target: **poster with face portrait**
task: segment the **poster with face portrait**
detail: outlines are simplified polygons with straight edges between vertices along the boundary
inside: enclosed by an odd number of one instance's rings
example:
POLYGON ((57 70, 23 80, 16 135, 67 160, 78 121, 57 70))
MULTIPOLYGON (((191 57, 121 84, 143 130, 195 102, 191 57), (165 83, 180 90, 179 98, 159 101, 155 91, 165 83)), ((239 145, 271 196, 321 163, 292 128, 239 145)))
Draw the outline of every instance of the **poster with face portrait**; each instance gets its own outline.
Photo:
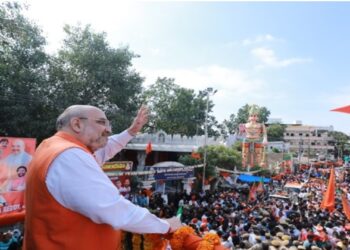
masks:
POLYGON ((24 197, 25 183, 28 166, 34 153, 36 144, 36 139, 32 138, 26 138, 4 137, 0 137, 0 217, 9 213, 21 211, 24 209, 24 197))

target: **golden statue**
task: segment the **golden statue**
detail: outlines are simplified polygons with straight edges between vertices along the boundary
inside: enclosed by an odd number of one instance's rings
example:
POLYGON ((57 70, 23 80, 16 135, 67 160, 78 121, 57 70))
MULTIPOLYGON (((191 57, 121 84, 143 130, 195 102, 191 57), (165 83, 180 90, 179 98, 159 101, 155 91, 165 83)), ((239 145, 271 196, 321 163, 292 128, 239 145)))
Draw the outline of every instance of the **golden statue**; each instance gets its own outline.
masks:
POLYGON ((262 123, 258 123, 258 119, 259 107, 256 105, 252 105, 249 110, 249 114, 248 123, 240 125, 240 133, 244 135, 242 146, 242 166, 250 168, 256 166, 265 167, 265 147, 267 144, 267 134, 265 125, 262 123))

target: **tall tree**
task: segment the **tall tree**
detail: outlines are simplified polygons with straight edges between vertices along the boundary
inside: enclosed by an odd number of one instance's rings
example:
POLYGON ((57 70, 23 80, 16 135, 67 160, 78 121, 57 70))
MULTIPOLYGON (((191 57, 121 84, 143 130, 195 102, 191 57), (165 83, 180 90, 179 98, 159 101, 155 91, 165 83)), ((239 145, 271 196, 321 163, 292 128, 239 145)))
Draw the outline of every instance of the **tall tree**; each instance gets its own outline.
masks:
POLYGON ((283 136, 286 126, 287 125, 279 124, 270 124, 267 128, 267 132, 268 140, 271 141, 283 141, 283 136))
POLYGON ((343 153, 347 144, 349 144, 350 137, 344 133, 339 131, 333 131, 329 133, 330 136, 334 138, 335 146, 336 148, 335 157, 343 157, 343 153))
MULTIPOLYGON (((163 130, 169 134, 178 134, 191 136, 204 134, 205 115, 206 109, 206 92, 200 91, 197 95, 193 89, 183 88, 176 84, 174 79, 168 78, 158 78, 157 81, 146 89, 143 94, 143 101, 151 107, 150 132, 154 132, 154 130, 163 130)), ((214 104, 209 100, 208 111, 208 135, 214 135, 218 132, 216 127, 218 124, 214 117, 210 115, 214 104)))
POLYGON ((0 133, 9 136, 37 137, 41 138, 46 136, 46 133, 50 133, 48 126, 50 119, 48 118, 49 114, 48 99, 46 98, 48 89, 47 72, 49 57, 44 53, 45 38, 43 37, 39 28, 29 20, 22 15, 22 6, 16 3, 4 2, 0 4, 0 107, 0 133))
MULTIPOLYGON (((229 120, 224 120, 223 124, 222 126, 226 127, 229 134, 231 134, 237 131, 238 131, 239 125, 243 124, 248 122, 249 115, 249 111, 252 105, 246 104, 240 108, 237 113, 237 115, 233 114, 231 114, 229 120)), ((266 123, 270 114, 270 111, 265 107, 260 107, 259 110, 258 118, 260 123, 266 123)))
MULTIPOLYGON (((216 177, 215 167, 218 167, 230 170, 234 170, 235 165, 239 168, 241 167, 241 152, 238 151, 236 147, 232 146, 233 147, 228 147, 221 145, 212 145, 207 147, 207 166, 205 170, 205 176, 207 177, 211 176, 212 177, 216 177)), ((201 156, 200 160, 193 159, 190 155, 186 155, 179 158, 179 162, 183 163, 185 165, 193 165, 203 163, 204 147, 200 147, 198 150, 201 156)), ((202 174, 203 169, 199 169, 195 172, 202 174)))
POLYGON ((225 136, 226 137, 231 134, 233 134, 235 133, 237 128, 236 127, 235 118, 235 114, 231 114, 228 120, 225 119, 222 124, 221 127, 221 134, 225 136))
POLYGON ((58 57, 53 61, 50 73, 50 81, 54 83, 50 95, 52 102, 56 104, 57 112, 61 112, 66 107, 73 104, 88 104, 97 106, 104 110, 109 118, 112 122, 114 132, 118 132, 128 126, 140 103, 139 96, 143 79, 132 67, 132 58, 138 57, 126 47, 116 49, 111 47, 106 40, 106 33, 94 33, 89 26, 81 27, 79 26, 75 27, 66 25, 64 28, 66 35, 62 49, 58 53, 58 57))

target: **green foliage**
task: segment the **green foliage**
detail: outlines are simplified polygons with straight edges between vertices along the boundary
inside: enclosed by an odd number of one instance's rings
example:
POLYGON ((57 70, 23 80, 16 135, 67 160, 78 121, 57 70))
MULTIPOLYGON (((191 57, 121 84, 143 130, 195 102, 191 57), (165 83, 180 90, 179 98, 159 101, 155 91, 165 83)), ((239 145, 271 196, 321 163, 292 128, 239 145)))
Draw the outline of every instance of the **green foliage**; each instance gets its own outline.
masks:
POLYGON ((115 49, 110 47, 104 33, 94 33, 89 26, 83 27, 65 26, 66 36, 63 46, 54 57, 45 53, 44 47, 46 43, 40 29, 21 14, 22 8, 20 4, 4 2, 0 4, 0 118, 0 134, 10 136, 37 137, 39 142, 55 132, 55 121, 57 117, 64 109, 73 104, 89 104, 97 106, 104 110, 112 121, 114 132, 118 132, 128 127, 140 104, 139 98, 141 91, 143 79, 132 67, 132 59, 138 57, 126 47, 115 49))
POLYGON ((58 56, 53 62, 50 72, 50 81, 54 83, 51 90, 51 99, 56 105, 57 112, 60 112, 72 104, 88 104, 96 106, 104 110, 111 121, 115 132, 118 132, 126 128, 130 123, 133 116, 140 104, 138 100, 138 96, 141 91, 141 86, 143 79, 131 67, 132 65, 131 60, 136 57, 127 47, 117 49, 111 48, 106 40, 106 33, 94 33, 89 26, 83 27, 79 27, 65 26, 66 37, 63 48, 59 51, 58 56))
POLYGON ((278 124, 271 124, 267 127, 267 131, 268 141, 283 141, 283 135, 285 131, 286 125, 278 124))
MULTIPOLYGON (((229 120, 224 120, 223 125, 225 129, 223 132, 224 135, 231 134, 238 131, 239 126, 240 124, 244 124, 248 122, 250 108, 255 105, 252 105, 246 104, 240 108, 237 113, 237 115, 233 114, 231 114, 229 120)), ((258 110, 258 122, 262 123, 266 123, 270 114, 270 111, 265 107, 259 107, 258 110)))
POLYGON ((235 120, 235 114, 231 114, 228 120, 225 119, 223 122, 222 127, 221 134, 222 134, 226 137, 231 134, 233 134, 235 133, 237 128, 235 120))
POLYGON ((280 153, 280 150, 276 148, 272 148, 272 152, 276 153, 280 153))
POLYGON ((178 160, 178 162, 179 162, 186 166, 190 166, 197 165, 202 163, 202 160, 194 159, 191 155, 185 154, 187 155, 181 155, 178 160))
POLYGON ((329 134, 329 136, 333 137, 334 139, 335 144, 338 152, 338 156, 341 157, 343 156, 343 153, 346 149, 347 145, 349 142, 350 137, 344 133, 339 131, 331 131, 329 134))
POLYGON ((39 28, 24 17, 21 13, 22 7, 16 3, 5 2, 0 4, 0 107, 0 133, 9 136, 37 137, 42 138, 51 132, 48 126, 51 114, 47 97, 48 91, 47 70, 49 63, 49 58, 44 51, 44 46, 46 42, 39 28))
MULTIPOLYGON (((214 176, 216 175, 215 171, 215 167, 224 168, 224 169, 233 170, 235 166, 241 166, 241 153, 233 147, 227 147, 223 145, 211 145, 206 147, 207 149, 207 159, 206 176, 214 176)), ((193 159, 190 155, 184 155, 179 158, 179 162, 185 165, 195 165, 203 163, 204 151, 204 147, 200 147, 198 150, 201 156, 200 160, 193 159)), ((203 169, 199 169, 196 171, 202 173, 203 169)))
MULTIPOLYGON (((144 91, 142 96, 143 102, 150 106, 151 110, 151 116, 148 131, 152 132, 155 130, 163 130, 169 134, 177 134, 191 136, 204 134, 204 130, 206 106, 206 92, 201 91, 197 94, 191 89, 183 88, 176 84, 174 79, 168 78, 158 78, 156 82, 150 86, 144 91)), ((208 115, 208 135, 219 135, 217 129, 218 123, 215 119, 215 117, 208 115)), ((208 113, 212 112, 213 104, 209 99, 208 113)))

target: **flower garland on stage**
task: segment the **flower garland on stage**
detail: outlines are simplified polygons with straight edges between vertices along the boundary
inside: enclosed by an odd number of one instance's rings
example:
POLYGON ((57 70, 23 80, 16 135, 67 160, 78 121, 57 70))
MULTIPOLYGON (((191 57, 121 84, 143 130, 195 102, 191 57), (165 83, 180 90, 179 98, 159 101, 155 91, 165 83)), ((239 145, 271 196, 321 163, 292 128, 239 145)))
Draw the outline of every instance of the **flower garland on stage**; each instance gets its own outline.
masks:
POLYGON ((142 236, 134 233, 133 238, 133 250, 140 250, 142 243, 142 238, 143 236, 143 250, 165 250, 169 241, 172 250, 224 250, 225 248, 221 246, 220 238, 217 234, 213 233, 208 233, 201 238, 197 236, 193 228, 189 226, 183 226, 175 232, 167 236, 159 234, 146 234, 142 236))
POLYGON ((180 250, 184 249, 183 247, 185 238, 189 235, 196 235, 196 234, 193 228, 188 226, 183 226, 185 227, 182 227, 176 231, 174 233, 171 237, 170 239, 170 243, 172 250, 180 250))

